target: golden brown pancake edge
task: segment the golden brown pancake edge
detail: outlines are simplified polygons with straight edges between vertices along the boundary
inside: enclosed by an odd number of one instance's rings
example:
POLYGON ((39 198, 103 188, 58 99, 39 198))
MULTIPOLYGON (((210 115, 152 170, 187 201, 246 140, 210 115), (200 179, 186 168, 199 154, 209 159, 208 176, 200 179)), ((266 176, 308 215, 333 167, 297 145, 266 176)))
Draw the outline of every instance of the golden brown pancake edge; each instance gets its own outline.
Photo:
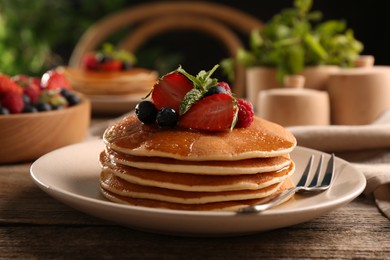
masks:
POLYGON ((154 125, 145 125, 138 120, 134 114, 119 121, 106 130, 103 136, 103 140, 108 147, 120 153, 137 156, 166 157, 181 160, 199 161, 216 160, 235 160, 281 156, 289 153, 296 147, 296 139, 289 131, 281 126, 257 117, 256 117, 250 127, 216 132, 198 131, 178 127, 167 129, 161 129, 154 125))

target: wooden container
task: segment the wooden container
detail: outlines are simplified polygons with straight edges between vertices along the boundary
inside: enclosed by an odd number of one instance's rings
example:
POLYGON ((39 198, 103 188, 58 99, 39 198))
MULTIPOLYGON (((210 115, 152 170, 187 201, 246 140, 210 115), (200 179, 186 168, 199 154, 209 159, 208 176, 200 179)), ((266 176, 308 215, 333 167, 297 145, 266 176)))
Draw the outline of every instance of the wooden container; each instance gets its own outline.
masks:
POLYGON ((329 98, 327 92, 316 90, 303 88, 304 82, 304 77, 300 75, 286 77, 285 88, 272 89, 260 91, 258 101, 258 110, 257 114, 264 119, 277 123, 283 126, 312 125, 329 125, 330 119, 329 98))
MULTIPOLYGON (((256 104, 258 104, 257 100, 259 92, 263 90, 278 88, 283 88, 283 84, 277 81, 276 76, 276 69, 272 68, 260 67, 255 67, 251 68, 248 68, 246 72, 246 86, 247 100, 251 102, 254 106, 255 110, 257 110, 256 104)), ((300 73, 305 79, 303 88, 307 89, 325 90, 330 75, 339 71, 341 69, 337 66, 331 66, 319 66, 307 67, 300 73)))
POLYGON ((282 84, 279 83, 276 78, 276 69, 263 67, 255 67, 246 69, 246 97, 248 101, 252 103, 255 111, 257 111, 257 101, 259 92, 263 90, 278 88, 282 87, 282 84))
POLYGON ((13 163, 34 160, 43 155, 57 148, 82 141, 86 136, 90 122, 90 101, 82 96, 80 104, 64 109, 60 110, 44 112, 4 115, 0 115, 0 164, 13 163))
POLYGON ((332 124, 341 125, 362 125, 372 123, 381 113, 390 108, 390 67, 380 66, 372 66, 373 60, 368 56, 363 56, 358 63, 360 67, 349 69, 345 69, 330 76, 328 84, 328 90, 330 98, 331 108, 331 116, 332 124))

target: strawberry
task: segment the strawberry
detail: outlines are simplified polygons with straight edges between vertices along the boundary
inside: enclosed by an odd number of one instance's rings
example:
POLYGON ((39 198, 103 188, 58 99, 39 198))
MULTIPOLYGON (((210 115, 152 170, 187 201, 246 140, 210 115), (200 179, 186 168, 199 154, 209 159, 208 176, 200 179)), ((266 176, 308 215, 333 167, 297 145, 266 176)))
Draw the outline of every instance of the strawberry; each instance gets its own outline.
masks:
POLYGON ((0 96, 4 95, 11 92, 14 93, 18 93, 16 94, 20 95, 22 94, 22 90, 20 86, 12 80, 9 76, 2 74, 0 74, 0 96))
POLYGON ((127 70, 131 68, 136 61, 136 57, 131 53, 125 50, 115 48, 112 44, 106 43, 102 45, 102 49, 95 52, 88 53, 84 55, 82 62, 83 67, 85 70, 102 71, 116 71, 127 70))
POLYGON ((68 89, 72 89, 72 88, 70 84, 66 78, 60 71, 56 70, 50 70, 43 74, 41 81, 42 88, 47 89, 61 89, 63 88, 68 89))
POLYGON ((41 78, 39 77, 31 77, 32 82, 36 85, 41 89, 42 88, 41 83, 41 78))
POLYGON ((13 77, 12 76, 12 80, 22 87, 23 90, 23 94, 27 95, 30 98, 31 104, 35 104, 38 100, 41 90, 39 86, 36 82, 36 78, 27 76, 28 75, 17 75, 13 77))
POLYGON ((23 94, 24 94, 29 97, 30 101, 31 104, 35 104, 38 101, 41 91, 36 85, 33 85, 23 88, 23 94))
POLYGON ((152 97, 153 102, 158 110, 164 107, 169 107, 173 109, 177 112, 179 111, 179 107, 184 97, 189 91, 193 89, 193 85, 187 78, 187 77, 177 72, 173 72, 168 74, 167 74, 158 80, 155 84, 152 91, 152 97))
POLYGON ((96 55, 92 53, 89 53, 84 56, 82 61, 83 65, 83 68, 87 70, 98 70, 99 66, 99 63, 96 58, 96 55))
POLYGON ((228 129, 232 128, 237 109, 234 98, 230 95, 225 93, 220 93, 209 96, 204 97, 196 103, 192 105, 190 109, 184 114, 180 117, 179 121, 179 125, 183 127, 201 130, 215 131, 219 131, 228 129))
POLYGON ((121 61, 117 60, 109 60, 111 61, 107 61, 101 64, 100 63, 100 68, 104 71, 120 71, 122 69, 123 65, 123 63, 121 61))
POLYGON ((9 113, 20 113, 23 111, 24 105, 22 95, 14 92, 7 92, 2 96, 0 101, 1 105, 2 106, 6 108, 11 112, 9 113))

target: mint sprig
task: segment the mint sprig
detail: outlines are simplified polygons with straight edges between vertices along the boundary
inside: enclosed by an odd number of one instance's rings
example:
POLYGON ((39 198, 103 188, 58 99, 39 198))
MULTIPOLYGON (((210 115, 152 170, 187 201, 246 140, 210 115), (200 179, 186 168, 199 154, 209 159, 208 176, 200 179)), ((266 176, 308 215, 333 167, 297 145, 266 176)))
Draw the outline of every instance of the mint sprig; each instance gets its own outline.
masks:
POLYGON ((111 57, 114 59, 119 60, 123 62, 126 62, 130 64, 135 64, 137 60, 134 54, 125 50, 121 49, 117 49, 110 43, 104 43, 100 51, 101 54, 111 57))
POLYGON ((187 72, 180 66, 176 71, 184 75, 194 84, 194 88, 198 89, 201 91, 206 91, 213 86, 217 85, 218 80, 214 78, 211 78, 211 76, 216 70, 219 66, 219 64, 217 64, 209 71, 201 70, 196 76, 196 77, 192 75, 187 72))
POLYGON ((183 115, 190 109, 192 105, 199 101, 207 92, 210 88, 217 85, 219 79, 211 78, 211 76, 219 66, 217 63, 211 70, 207 72, 203 70, 199 72, 196 76, 194 76, 185 71, 180 65, 177 71, 187 77, 193 84, 194 88, 186 94, 183 100, 180 105, 179 110, 179 115, 183 115))
POLYGON ((187 93, 184 98, 180 105, 179 110, 179 115, 183 115, 184 114, 190 109, 192 105, 199 101, 203 96, 204 95, 202 91, 196 88, 194 88, 188 92, 187 93))

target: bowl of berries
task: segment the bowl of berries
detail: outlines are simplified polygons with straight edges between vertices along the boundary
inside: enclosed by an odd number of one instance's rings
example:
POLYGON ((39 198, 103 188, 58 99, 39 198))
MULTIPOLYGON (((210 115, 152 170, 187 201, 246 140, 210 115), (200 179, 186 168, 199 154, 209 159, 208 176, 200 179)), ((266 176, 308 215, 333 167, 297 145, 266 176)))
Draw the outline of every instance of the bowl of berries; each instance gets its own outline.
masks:
POLYGON ((21 162, 34 160, 44 154, 60 147, 82 141, 86 136, 90 121, 90 101, 81 94, 74 91, 69 83, 63 75, 56 70, 50 70, 41 77, 33 77, 25 75, 18 75, 11 77, 4 74, 0 74, 0 142, 3 146, 0 150, 0 164, 21 162))

